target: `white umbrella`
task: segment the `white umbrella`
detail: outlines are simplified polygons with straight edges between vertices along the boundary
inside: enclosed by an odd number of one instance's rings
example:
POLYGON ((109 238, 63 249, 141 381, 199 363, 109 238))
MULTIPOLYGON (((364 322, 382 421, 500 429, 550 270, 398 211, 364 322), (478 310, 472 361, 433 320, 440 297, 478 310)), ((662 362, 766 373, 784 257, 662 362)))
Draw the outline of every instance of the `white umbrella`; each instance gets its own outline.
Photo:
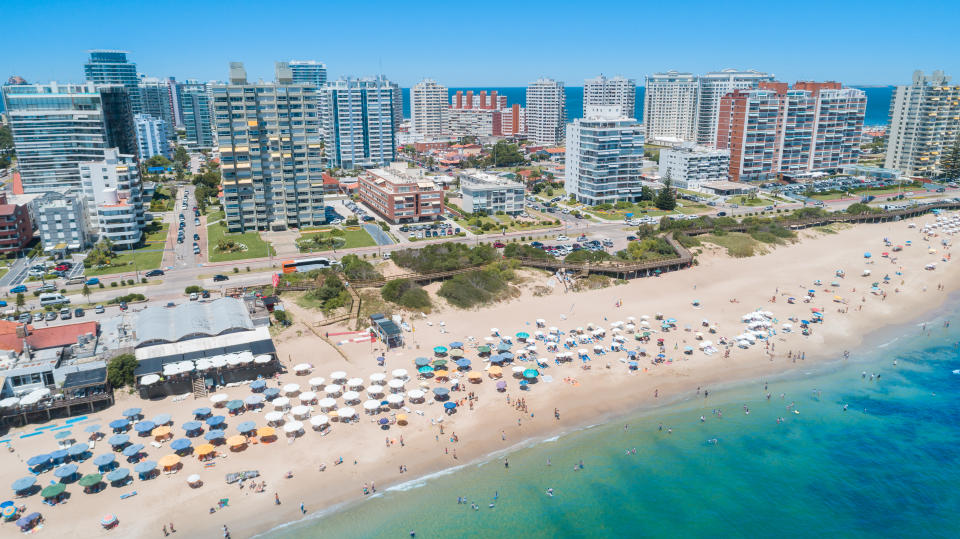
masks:
POLYGON ((354 409, 349 407, 345 407, 338 411, 338 416, 342 418, 350 418, 355 417, 356 413, 354 409))
POLYGON ((303 427, 302 423, 298 421, 293 421, 284 425, 283 429, 285 433, 290 434, 294 434, 302 431, 303 427))
POLYGON ((410 399, 417 400, 424 398, 425 393, 419 389, 415 389, 408 392, 407 395, 410 399))
POLYGON ((343 371, 336 371, 331 373, 330 377, 332 381, 337 381, 346 380, 347 376, 347 374, 343 371))
POLYGON ((293 383, 289 383, 291 384, 286 384, 283 388, 284 393, 288 395, 293 395, 297 394, 300 390, 300 385, 293 383))
POLYGON ((145 386, 154 384, 160 380, 160 376, 156 374, 149 374, 142 377, 140 381, 140 384, 145 386))
POLYGON ((239 365, 241 362, 240 356, 236 354, 230 354, 226 359, 228 365, 233 366, 239 365))
POLYGON ((405 384, 404 380, 398 379, 393 379, 388 381, 388 385, 391 389, 395 391, 403 389, 405 384))
POLYGON ((323 398, 318 401, 318 404, 321 409, 325 411, 333 409, 336 409, 337 405, 335 399, 331 398, 323 398))
POLYGON ((368 400, 363 403, 363 407, 366 411, 371 412, 377 410, 379 410, 380 406, 380 402, 375 400, 368 400))
POLYGON ((263 355, 258 355, 254 357, 254 362, 258 364, 262 364, 269 363, 272 359, 272 357, 268 354, 261 354, 263 355))
POLYGON ((273 411, 265 414, 264 416, 265 420, 269 423, 283 423, 283 413, 279 411, 273 411))
POLYGON ((325 386, 324 390, 326 394, 330 396, 339 395, 342 389, 340 385, 336 384, 331 384, 326 386, 325 386))
POLYGON ((180 371, 185 373, 187 372, 191 372, 194 370, 195 366, 193 362, 188 360, 178 362, 178 367, 180 371))
POLYGON ((392 394, 385 397, 389 404, 394 405, 399 405, 403 403, 403 396, 400 394, 392 394))
POLYGON ((304 392, 299 395, 300 402, 305 404, 307 403, 311 403, 317 399, 316 393, 311 391, 307 391, 309 392, 304 392))
POLYGON ((220 356, 215 356, 209 360, 211 364, 214 368, 221 368, 227 365, 227 359, 222 355, 220 356))
POLYGON ((347 386, 354 389, 363 387, 363 379, 356 377, 348 380, 347 382, 347 386))
POLYGON ((367 388, 368 394, 372 396, 377 395, 382 395, 384 392, 383 387, 379 385, 373 385, 367 388))
POLYGON ((254 362, 256 358, 252 353, 248 351, 244 351, 239 354, 239 359, 242 364, 246 364, 254 362))
POLYGON ((224 393, 218 393, 210 396, 210 401, 215 404, 222 403, 228 400, 228 396, 224 393))
POLYGON ((498 328, 492 328, 491 327, 490 332, 492 335, 496 335, 500 332, 498 328))
POLYGON ((513 366, 512 368, 512 372, 515 374, 522 373, 525 369, 525 367, 521 366, 513 366))
POLYGON ((197 360, 195 365, 197 370, 208 370, 213 367, 212 363, 207 358, 202 358, 197 360))
POLYGON ((321 387, 325 385, 325 378, 321 377, 315 377, 310 379, 309 383, 312 389, 317 389, 321 387))
POLYGON ((20 399, 16 397, 8 397, 0 401, 0 408, 7 408, 16 406, 20 403, 20 399))
POLYGON ((272 401, 275 409, 278 410, 283 410, 289 407, 289 398, 285 397, 278 397, 272 401))
POLYGON ((395 378, 400 379, 405 379, 408 377, 408 373, 406 369, 405 369, 399 368, 401 369, 396 369, 392 371, 391 375, 395 378))
POLYGON ((309 407, 303 405, 299 405, 291 408, 291 413, 295 418, 300 419, 304 418, 309 416, 310 411, 309 407))
POLYGON ((294 372, 307 372, 311 370, 312 370, 312 366, 308 364, 304 363, 300 364, 297 364, 294 368, 294 372))
POLYGON ((329 418, 325 415, 318 415, 310 418, 310 422, 313 427, 318 427, 329 424, 329 418))
POLYGON ((197 474, 193 474, 189 476, 188 475, 187 480, 188 484, 194 484, 200 481, 200 476, 197 474))
POLYGON ((369 376, 370 381, 375 384, 380 384, 386 379, 386 375, 383 373, 374 373, 369 376))
POLYGON ((559 332, 559 331, 558 327, 554 326, 551 326, 548 330, 551 334, 555 334, 559 332))
POLYGON ((348 391, 343 394, 343 400, 348 403, 353 402, 357 402, 360 400, 360 396, 358 392, 354 391, 348 391))

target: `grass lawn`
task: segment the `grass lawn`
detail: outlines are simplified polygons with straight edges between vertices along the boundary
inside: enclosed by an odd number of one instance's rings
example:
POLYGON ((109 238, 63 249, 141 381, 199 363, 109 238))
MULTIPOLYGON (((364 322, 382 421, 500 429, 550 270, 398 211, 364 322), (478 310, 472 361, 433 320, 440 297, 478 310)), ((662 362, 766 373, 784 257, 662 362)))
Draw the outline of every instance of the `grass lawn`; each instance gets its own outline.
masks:
MULTIPOLYGON (((344 229, 344 234, 342 237, 346 242, 338 248, 342 249, 375 246, 376 242, 364 228, 358 227, 349 227, 344 229)), ((317 237, 324 238, 331 237, 327 230, 322 229, 316 232, 303 233, 297 240, 298 246, 305 240, 311 240, 317 237)), ((332 250, 328 248, 318 248, 315 244, 311 247, 306 248, 300 248, 301 252, 320 252, 332 250)))
POLYGON ((215 211, 207 214, 207 223, 213 223, 217 221, 221 220, 225 218, 225 213, 221 210, 215 211))
POLYGON ((699 237, 700 241, 704 243, 711 243, 726 248, 728 255, 737 258, 753 256, 755 254, 760 254, 765 251, 760 242, 749 235, 749 234, 737 232, 732 232, 720 236, 712 234, 704 235, 699 237))
POLYGON ((476 234, 501 234, 505 227, 508 232, 515 231, 535 230, 554 227, 554 219, 545 216, 536 212, 528 211, 535 219, 525 220, 515 219, 508 215, 497 215, 480 217, 481 225, 488 223, 492 224, 494 228, 484 231, 477 227, 467 223, 474 222, 476 218, 466 219, 456 219, 455 221, 462 229, 466 229, 476 234), (541 223, 549 220, 550 224, 543 224, 541 223))
POLYGON ((743 195, 731 197, 726 201, 730 204, 735 204, 742 206, 750 207, 771 205, 768 200, 758 197, 751 199, 743 195))
POLYGON ((218 262, 240 260, 256 258, 264 258, 270 256, 273 247, 268 243, 262 240, 258 232, 234 233, 228 233, 226 227, 217 224, 207 226, 208 238, 208 261, 213 262, 218 262), (247 246, 245 250, 230 252, 219 252, 216 247, 222 238, 228 239, 247 246))
POLYGON ((145 229, 145 245, 135 250, 116 251, 109 266, 98 268, 87 266, 84 272, 85 276, 90 277, 108 274, 132 272, 137 270, 142 271, 147 271, 160 268, 164 248, 169 227, 169 223, 159 223, 155 221, 145 229))
POLYGON ((0 277, 4 276, 9 270, 9 268, 0 268, 0 277))

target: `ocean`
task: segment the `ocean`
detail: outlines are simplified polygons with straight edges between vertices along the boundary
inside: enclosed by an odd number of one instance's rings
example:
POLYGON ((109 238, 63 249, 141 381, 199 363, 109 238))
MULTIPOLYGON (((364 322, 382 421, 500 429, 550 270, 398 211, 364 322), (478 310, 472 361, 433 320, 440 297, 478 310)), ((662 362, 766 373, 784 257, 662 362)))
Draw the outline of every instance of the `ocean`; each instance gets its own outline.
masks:
MULTIPOLYGON (((889 120, 889 108, 894 86, 883 86, 881 87, 861 87, 867 93, 867 107, 864 123, 869 126, 877 126, 886 125, 889 120)), ((456 91, 460 90, 464 91, 473 90, 475 94, 482 90, 486 90, 488 94, 493 90, 497 90, 499 95, 506 95, 508 99, 508 104, 519 103, 525 107, 525 95, 526 89, 522 87, 484 88, 449 88, 449 94, 454 96, 456 91)), ((583 105, 583 87, 566 87, 566 108, 568 121, 582 117, 583 105)), ((643 105, 644 87, 638 87, 636 97, 636 118, 643 119, 643 105)), ((410 118, 410 107, 409 88, 403 88, 403 113, 405 118, 410 118)))
POLYGON ((389 489, 372 498, 280 527, 265 534, 272 539, 326 537, 351 538, 405 537, 413 530, 419 538, 485 536, 561 537, 778 537, 782 536, 869 537, 958 537, 960 529, 957 513, 960 502, 960 382, 960 324, 945 329, 943 322, 960 316, 960 298, 954 298, 950 308, 926 318, 928 336, 918 321, 874 335, 847 360, 807 367, 800 363, 795 371, 770 381, 766 392, 760 380, 726 389, 712 388, 708 400, 700 396, 606 424, 527 444, 509 453, 509 471, 499 456, 389 489), (456 502, 459 495, 480 505, 479 511, 456 502), (582 458, 584 468, 573 470, 582 458))

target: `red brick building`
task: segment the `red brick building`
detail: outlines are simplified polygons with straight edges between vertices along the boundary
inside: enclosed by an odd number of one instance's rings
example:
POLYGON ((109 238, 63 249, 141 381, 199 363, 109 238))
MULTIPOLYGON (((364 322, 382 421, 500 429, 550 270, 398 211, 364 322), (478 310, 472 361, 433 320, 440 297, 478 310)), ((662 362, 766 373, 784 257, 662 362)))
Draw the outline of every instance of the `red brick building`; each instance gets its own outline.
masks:
POLYGON ((33 238, 33 231, 27 207, 22 205, 8 204, 6 194, 0 192, 0 253, 17 252, 23 249, 33 238))
POLYGON ((419 172, 413 172, 409 169, 392 166, 388 168, 370 169, 361 172, 358 179, 360 200, 371 209, 385 219, 393 223, 408 222, 436 219, 444 213, 443 193, 441 188, 428 177, 419 172))

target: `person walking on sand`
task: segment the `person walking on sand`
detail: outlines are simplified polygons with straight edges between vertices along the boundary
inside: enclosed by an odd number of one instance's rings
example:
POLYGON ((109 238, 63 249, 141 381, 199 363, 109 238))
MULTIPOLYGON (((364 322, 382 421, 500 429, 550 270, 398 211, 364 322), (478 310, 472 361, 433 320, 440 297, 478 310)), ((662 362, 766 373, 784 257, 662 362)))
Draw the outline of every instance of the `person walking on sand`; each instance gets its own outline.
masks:
POLYGON ((300 505, 300 509, 302 514, 305 514, 306 512, 305 507, 303 502, 301 500, 300 505))
POLYGON ((281 503, 277 492, 275 492, 275 505, 280 505, 281 503))
POLYGON ((163 525, 162 529, 164 536, 168 536, 169 534, 169 532, 167 530, 167 529, 166 525, 163 525))

